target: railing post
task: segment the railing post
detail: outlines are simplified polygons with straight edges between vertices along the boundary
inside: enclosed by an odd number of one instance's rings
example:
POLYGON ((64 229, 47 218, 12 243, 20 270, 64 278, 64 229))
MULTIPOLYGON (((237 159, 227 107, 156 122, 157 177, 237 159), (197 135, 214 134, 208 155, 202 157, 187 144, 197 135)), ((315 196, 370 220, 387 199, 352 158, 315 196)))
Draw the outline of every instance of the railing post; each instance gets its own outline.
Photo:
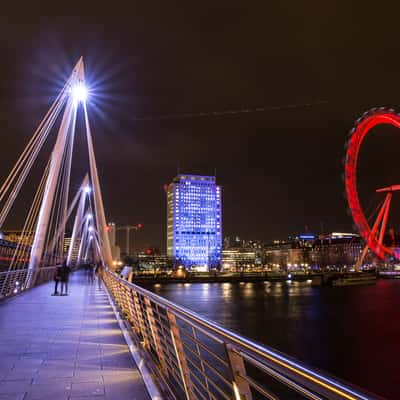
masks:
POLYGON ((204 376, 205 381, 206 385, 207 393, 209 399, 211 400, 209 384, 204 365, 203 359, 201 355, 200 348, 197 341, 198 340, 195 328, 192 325, 192 335, 196 340, 195 347, 196 345, 196 350, 198 357, 200 361, 201 369, 204 376))
POLYGON ((160 341, 159 334, 150 300, 148 297, 145 297, 145 302, 147 315, 154 343, 156 348, 156 352, 158 357, 160 361, 161 367, 163 373, 168 376, 168 372, 161 343, 160 341))
POLYGON ((197 399, 193 392, 193 388, 191 379, 190 374, 190 370, 187 363, 182 341, 180 334, 179 328, 177 324, 175 315, 168 310, 167 311, 167 315, 169 322, 172 342, 174 346, 174 349, 180 371, 182 381, 184 388, 184 390, 187 400, 192 400, 197 399))
POLYGON ((135 325, 137 325, 137 317, 135 308, 133 303, 132 294, 132 289, 130 288, 129 287, 126 294, 127 298, 127 302, 129 311, 128 317, 129 315, 129 319, 128 319, 133 329, 135 330, 135 325))
POLYGON ((139 329, 141 333, 145 348, 146 347, 150 347, 150 342, 144 321, 144 319, 141 306, 140 307, 140 302, 139 297, 136 291, 132 291, 133 302, 138 320, 139 325, 139 329))
POLYGON ((225 347, 232 375, 233 383, 234 396, 236 400, 252 400, 252 395, 250 387, 247 381, 242 377, 246 375, 246 371, 243 359, 237 352, 235 352, 230 344, 225 344, 225 347))

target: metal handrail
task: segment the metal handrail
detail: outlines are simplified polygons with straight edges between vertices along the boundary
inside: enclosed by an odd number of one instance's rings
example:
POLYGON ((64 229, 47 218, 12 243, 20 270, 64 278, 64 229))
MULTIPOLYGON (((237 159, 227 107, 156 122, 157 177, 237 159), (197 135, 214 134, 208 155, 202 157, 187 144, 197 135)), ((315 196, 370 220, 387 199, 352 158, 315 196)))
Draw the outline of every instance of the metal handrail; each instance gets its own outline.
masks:
POLYGON ((132 326, 133 331, 143 345, 143 349, 148 353, 175 398, 191 400, 209 400, 229 398, 251 400, 255 398, 278 399, 297 398, 318 400, 329 399, 362 400, 383 399, 307 366, 271 348, 257 343, 152 292, 129 282, 106 270, 103 275, 103 280, 119 306, 132 326), (169 340, 173 345, 173 350, 165 348, 165 335, 169 335, 169 340), (194 342, 192 332, 196 333, 194 342), (198 388, 203 381, 203 388, 198 388), (197 367, 193 369, 194 361, 197 367), (181 389, 177 390, 177 384, 181 389))
POLYGON ((33 272, 27 269, 22 269, 7 271, 0 272, 0 299, 10 297, 28 289, 53 279, 55 270, 58 266, 50 266, 48 267, 41 267, 35 271, 35 278, 33 281, 32 279, 33 285, 28 288, 26 285, 26 283, 30 274, 33 274, 33 272))

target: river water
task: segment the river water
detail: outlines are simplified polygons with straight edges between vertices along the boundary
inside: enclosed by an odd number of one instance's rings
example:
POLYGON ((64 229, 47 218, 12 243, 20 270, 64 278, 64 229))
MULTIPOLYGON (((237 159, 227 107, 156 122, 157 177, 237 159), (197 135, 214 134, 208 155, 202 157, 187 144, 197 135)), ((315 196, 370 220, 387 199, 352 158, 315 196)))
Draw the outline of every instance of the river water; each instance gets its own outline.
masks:
POLYGON ((244 335, 279 350, 304 362, 371 391, 388 399, 400 400, 399 366, 400 360, 400 280, 379 280, 376 285, 347 287, 312 287, 310 282, 258 283, 221 283, 171 284, 153 285, 148 288, 167 298, 244 335))

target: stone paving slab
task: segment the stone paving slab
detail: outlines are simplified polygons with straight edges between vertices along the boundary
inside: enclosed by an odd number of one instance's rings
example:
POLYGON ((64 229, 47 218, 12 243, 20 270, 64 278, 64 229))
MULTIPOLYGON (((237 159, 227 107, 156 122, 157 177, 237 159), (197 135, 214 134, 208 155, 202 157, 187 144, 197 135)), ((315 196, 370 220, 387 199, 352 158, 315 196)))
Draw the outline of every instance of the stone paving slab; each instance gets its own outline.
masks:
POLYGON ((150 400, 141 376, 133 361, 105 292, 94 283, 90 284, 81 270, 71 275, 69 296, 51 296, 53 289, 53 283, 46 284, 8 300, 0 302, 0 400, 112 400, 150 400))

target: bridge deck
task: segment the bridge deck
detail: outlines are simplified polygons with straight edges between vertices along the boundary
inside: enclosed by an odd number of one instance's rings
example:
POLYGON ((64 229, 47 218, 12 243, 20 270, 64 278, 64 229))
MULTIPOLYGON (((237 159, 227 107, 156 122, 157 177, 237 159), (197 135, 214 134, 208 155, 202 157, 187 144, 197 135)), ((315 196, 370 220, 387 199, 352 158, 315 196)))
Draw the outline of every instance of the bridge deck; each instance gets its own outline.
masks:
POLYGON ((70 277, 70 296, 51 296, 53 289, 53 283, 46 284, 8 300, 0 303, 0 400, 32 400, 39 399, 76 400, 80 399, 149 400, 142 378, 133 361, 105 292, 92 283, 88 283, 84 272, 77 272, 70 277))

